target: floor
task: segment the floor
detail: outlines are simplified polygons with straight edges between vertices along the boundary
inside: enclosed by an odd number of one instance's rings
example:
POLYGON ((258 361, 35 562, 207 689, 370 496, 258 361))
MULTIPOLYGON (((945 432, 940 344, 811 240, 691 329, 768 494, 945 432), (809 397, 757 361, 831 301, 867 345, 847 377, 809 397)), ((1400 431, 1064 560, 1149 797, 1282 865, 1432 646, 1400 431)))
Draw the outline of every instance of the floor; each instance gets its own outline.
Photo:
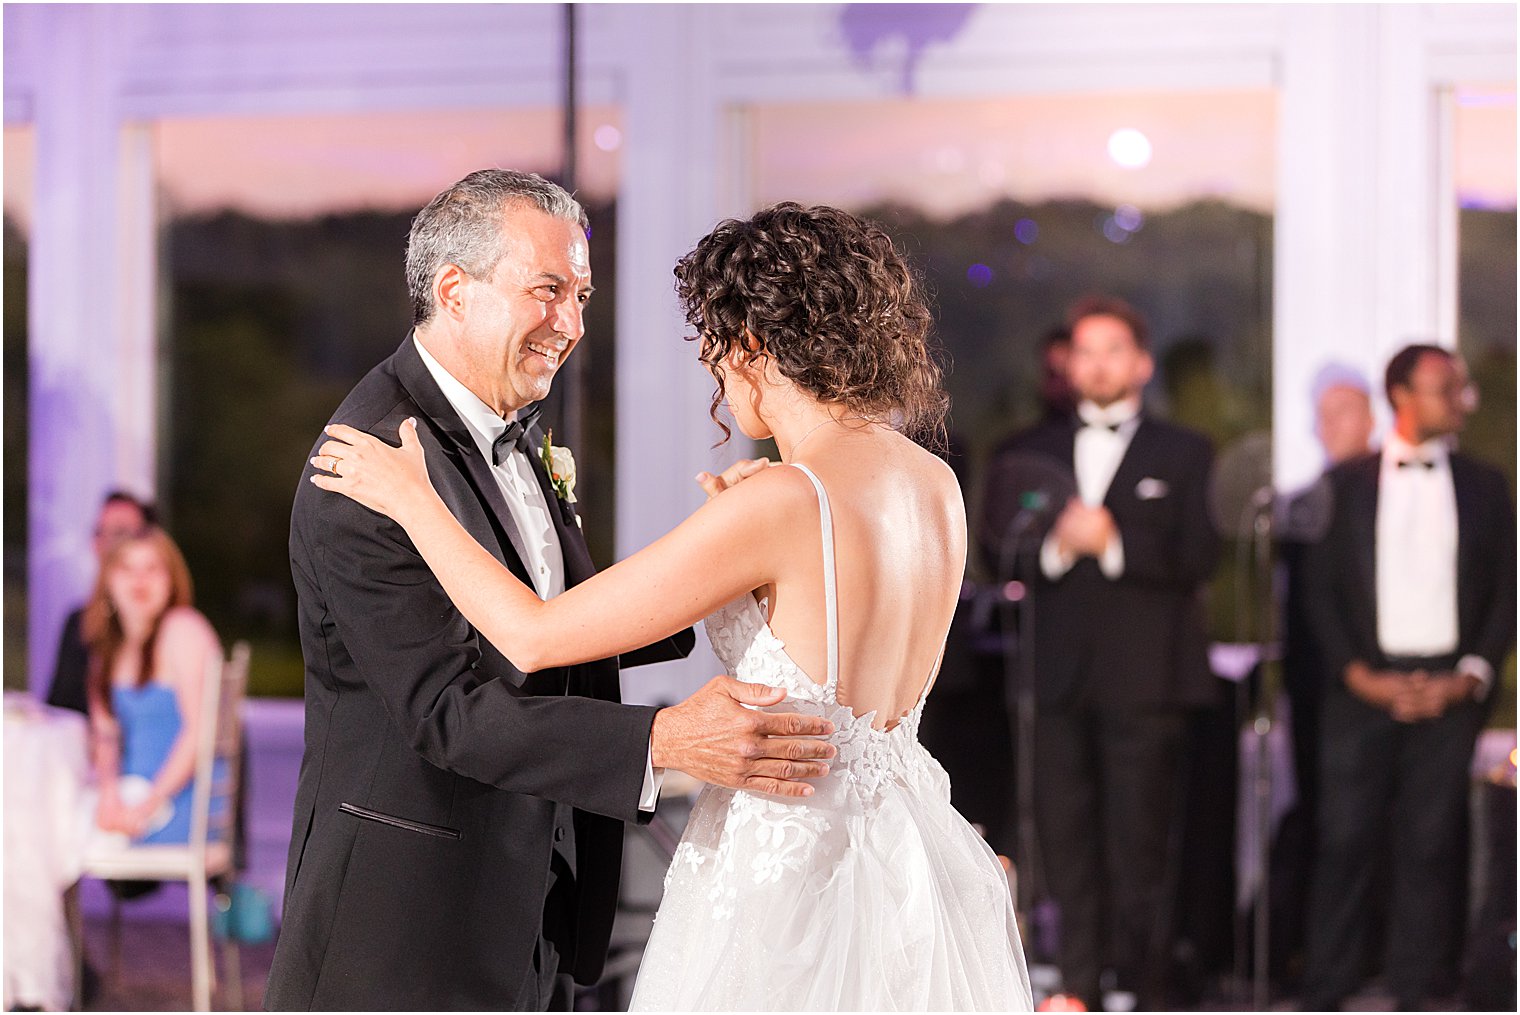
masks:
MULTIPOLYGON (((99 980, 86 1010, 144 1011, 183 1010, 190 1006, 189 959, 185 888, 168 884, 152 895, 125 904, 118 962, 113 960, 110 897, 101 884, 87 883, 80 897, 86 920, 86 951, 99 980)), ((249 865, 243 881, 264 893, 278 916, 295 789, 302 748, 302 704, 298 701, 250 700, 246 712, 250 752, 249 865)), ((621 1008, 637 967, 639 943, 647 936, 649 921, 660 895, 667 855, 646 829, 629 835, 624 894, 632 909, 621 918, 614 935, 628 946, 612 963, 625 977, 602 995, 587 994, 580 1000, 582 1009, 621 1008)), ((272 943, 239 946, 244 1010, 259 1010, 274 947, 272 943)), ((1233 993, 1222 986, 1202 1003, 1201 1010, 1234 1010, 1247 1003, 1249 994, 1233 993)), ((1392 1010, 1392 1000, 1373 985, 1350 1002, 1350 1010, 1392 1010)), ((685 817, 678 809, 662 804, 662 815, 677 835, 685 817)), ((213 1003, 217 1009, 231 1008, 224 977, 213 1003)), ((1270 1010, 1296 1010, 1293 997, 1274 997, 1270 1010)), ((1054 970, 1038 966, 1031 972, 1037 986, 1054 975, 1054 970)), ((1513 743, 1486 745, 1491 753, 1512 749, 1513 743)))

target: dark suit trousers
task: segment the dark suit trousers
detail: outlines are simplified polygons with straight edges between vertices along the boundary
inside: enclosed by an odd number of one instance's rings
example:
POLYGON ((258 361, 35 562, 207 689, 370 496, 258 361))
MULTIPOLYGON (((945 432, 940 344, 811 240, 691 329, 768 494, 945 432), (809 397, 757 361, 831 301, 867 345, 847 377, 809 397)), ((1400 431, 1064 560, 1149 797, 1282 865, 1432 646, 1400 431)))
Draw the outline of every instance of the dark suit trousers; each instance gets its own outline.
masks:
POLYGON ((1320 773, 1315 874, 1310 903, 1303 1005, 1310 1010, 1334 1009, 1359 986, 1369 940, 1368 913, 1378 852, 1391 847, 1391 897, 1388 901, 1387 979, 1398 1000, 1414 1003, 1449 990, 1464 921, 1470 762, 1485 710, 1471 701, 1454 707, 1439 718, 1406 725, 1338 688, 1326 692, 1321 718, 1320 773))
MULTIPOLYGON (((575 984, 572 976, 562 970, 562 957, 553 942, 575 940, 575 895, 572 887, 574 878, 569 864, 558 845, 551 853, 548 889, 545 902, 543 927, 534 953, 533 974, 536 981, 537 998, 536 1011, 574 1011, 575 984)), ((557 804, 557 827, 573 828, 567 807, 557 804)), ((568 855, 574 856, 574 842, 572 837, 567 848, 568 855)))
POLYGON ((1110 965, 1119 972, 1121 985, 1138 992, 1143 1003, 1159 1003, 1170 930, 1168 851, 1176 814, 1185 713, 1176 708, 1041 707, 1035 723, 1035 805, 1041 853, 1050 889, 1061 911, 1059 957, 1065 988, 1096 1007, 1101 969, 1110 965))

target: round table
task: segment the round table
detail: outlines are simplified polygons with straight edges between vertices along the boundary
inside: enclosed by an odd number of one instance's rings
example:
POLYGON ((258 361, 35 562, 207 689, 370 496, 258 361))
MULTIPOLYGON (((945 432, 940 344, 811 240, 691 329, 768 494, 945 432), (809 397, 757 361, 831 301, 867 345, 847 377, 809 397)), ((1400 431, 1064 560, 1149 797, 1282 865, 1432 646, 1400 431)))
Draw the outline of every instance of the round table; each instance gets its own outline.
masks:
POLYGON ((90 784, 86 718, 77 712, 44 706, 24 693, 7 692, 4 696, 4 862, 3 997, 6 1010, 21 1005, 67 1011, 73 996, 74 963, 62 893, 78 880, 90 828, 87 794, 90 784))

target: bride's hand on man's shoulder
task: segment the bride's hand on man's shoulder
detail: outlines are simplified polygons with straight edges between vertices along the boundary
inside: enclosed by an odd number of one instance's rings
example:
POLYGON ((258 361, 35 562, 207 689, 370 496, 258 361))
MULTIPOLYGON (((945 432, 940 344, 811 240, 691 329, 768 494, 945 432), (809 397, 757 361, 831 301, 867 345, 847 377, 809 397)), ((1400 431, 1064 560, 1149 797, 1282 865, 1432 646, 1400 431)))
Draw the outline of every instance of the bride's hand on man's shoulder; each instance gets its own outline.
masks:
POLYGON ((725 490, 767 469, 771 464, 768 458, 755 459, 743 459, 733 464, 716 476, 706 471, 698 473, 695 479, 710 499, 725 490))
POLYGON ((409 510, 419 505, 432 490, 415 419, 409 417, 399 428, 400 447, 393 446, 380 439, 344 424, 331 424, 323 429, 328 438, 309 462, 319 471, 311 477, 311 482, 323 489, 340 493, 373 510, 386 515, 406 526, 409 510))

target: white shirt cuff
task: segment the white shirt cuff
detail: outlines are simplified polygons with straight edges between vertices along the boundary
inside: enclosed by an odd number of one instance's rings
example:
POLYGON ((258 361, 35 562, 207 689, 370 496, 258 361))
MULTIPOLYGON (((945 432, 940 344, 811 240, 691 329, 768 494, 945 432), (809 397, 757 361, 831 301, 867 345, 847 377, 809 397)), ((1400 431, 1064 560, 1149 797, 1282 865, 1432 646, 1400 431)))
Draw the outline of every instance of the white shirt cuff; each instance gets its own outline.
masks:
POLYGON ((1108 542, 1098 560, 1101 571, 1109 580, 1116 580, 1124 574, 1125 560, 1121 535, 1115 530, 1112 537, 1108 542))
POLYGON ((638 809, 642 812, 655 812, 658 801, 660 791, 665 773, 665 769, 655 769, 652 765, 652 744, 646 756, 646 767, 638 809))
POLYGON ((1055 534, 1047 535, 1041 547, 1040 560, 1041 568, 1046 578, 1052 581, 1058 580, 1066 574, 1075 563, 1075 557, 1060 550, 1055 534))
POLYGON ((1479 684, 1474 696, 1474 700, 1479 701, 1485 700, 1491 690, 1494 680, 1494 674, 1492 668, 1486 659, 1476 655, 1468 655, 1461 658, 1456 664, 1455 671, 1459 676, 1470 676, 1476 679, 1479 684))

